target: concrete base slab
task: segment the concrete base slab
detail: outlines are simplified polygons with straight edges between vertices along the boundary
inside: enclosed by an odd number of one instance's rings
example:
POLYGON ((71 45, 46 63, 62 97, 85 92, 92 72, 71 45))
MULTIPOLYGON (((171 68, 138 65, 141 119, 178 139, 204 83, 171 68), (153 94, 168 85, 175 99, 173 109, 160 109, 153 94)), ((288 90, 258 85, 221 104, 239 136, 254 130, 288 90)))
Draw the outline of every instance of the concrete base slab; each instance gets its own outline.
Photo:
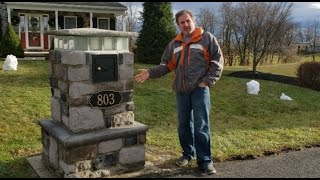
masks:
MULTIPOLYGON (((27 160, 31 166, 32 168, 40 178, 58 178, 58 176, 48 170, 43 163, 41 159, 42 158, 41 155, 37 155, 37 156, 28 157, 27 160)), ((115 178, 132 178, 146 175, 151 174, 157 173, 162 170, 152 164, 151 162, 146 162, 144 168, 140 170, 128 173, 126 173, 119 175, 110 176, 110 177, 115 178)))
POLYGON ((35 60, 46 60, 46 57, 25 57, 23 58, 17 58, 18 61, 22 61, 35 60))
POLYGON ((37 174, 40 178, 58 178, 55 174, 49 171, 45 166, 41 160, 41 155, 36 156, 28 157, 27 160, 33 169, 37 174))

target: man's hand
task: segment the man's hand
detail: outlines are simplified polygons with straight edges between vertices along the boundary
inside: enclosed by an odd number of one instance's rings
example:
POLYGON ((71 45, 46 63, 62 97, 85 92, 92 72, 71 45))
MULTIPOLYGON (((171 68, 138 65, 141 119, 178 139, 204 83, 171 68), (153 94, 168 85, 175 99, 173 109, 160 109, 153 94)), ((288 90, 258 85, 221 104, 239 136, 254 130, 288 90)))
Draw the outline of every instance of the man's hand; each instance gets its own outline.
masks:
POLYGON ((136 82, 142 83, 149 78, 149 73, 147 69, 139 69, 138 71, 141 73, 138 73, 135 77, 136 82))
POLYGON ((207 86, 203 81, 197 86, 204 88, 207 86))

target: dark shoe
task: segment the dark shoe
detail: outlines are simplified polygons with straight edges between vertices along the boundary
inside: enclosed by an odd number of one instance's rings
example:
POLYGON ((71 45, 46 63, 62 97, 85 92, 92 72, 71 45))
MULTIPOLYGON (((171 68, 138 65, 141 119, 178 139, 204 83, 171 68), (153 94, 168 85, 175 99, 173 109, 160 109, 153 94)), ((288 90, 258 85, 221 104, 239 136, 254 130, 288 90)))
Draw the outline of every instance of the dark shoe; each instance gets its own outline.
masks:
POLYGON ((186 166, 189 162, 189 159, 184 156, 183 156, 179 158, 176 162, 177 165, 181 167, 182 167, 186 166))
POLYGON ((210 163, 203 165, 200 169, 202 172, 208 175, 211 175, 217 173, 216 169, 214 168, 213 163, 210 163))

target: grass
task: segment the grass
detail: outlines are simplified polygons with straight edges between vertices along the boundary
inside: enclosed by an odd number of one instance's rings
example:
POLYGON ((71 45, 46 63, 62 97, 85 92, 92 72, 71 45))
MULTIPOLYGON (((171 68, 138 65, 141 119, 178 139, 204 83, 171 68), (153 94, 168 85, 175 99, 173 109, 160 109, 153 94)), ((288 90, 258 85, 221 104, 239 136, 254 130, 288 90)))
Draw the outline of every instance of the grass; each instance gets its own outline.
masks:
MULTIPOLYGON (((251 67, 225 67, 224 74, 219 82, 211 88, 211 100, 212 104, 211 119, 211 138, 213 157, 215 161, 225 161, 237 157, 253 156, 257 157, 262 156, 269 152, 279 152, 285 149, 297 149, 320 144, 320 110, 320 101, 316 101, 320 96, 319 92, 310 89, 269 81, 259 80, 261 90, 259 95, 247 95, 245 83, 251 80, 249 79, 230 77, 224 75, 239 70, 250 70, 251 67), (282 92, 294 99, 294 101, 283 101, 279 99, 282 92)), ((51 116, 50 111, 50 93, 48 69, 47 61, 19 61, 18 70, 6 72, 0 70, 0 145, 0 177, 32 177, 25 157, 36 155, 40 153, 42 148, 40 128, 36 122, 51 116)), ((161 78, 147 81, 143 84, 134 83, 135 120, 150 127, 147 133, 146 160, 160 166, 170 166, 174 160, 180 156, 181 151, 177 134, 177 119, 175 99, 175 95, 171 87, 174 74, 169 74, 161 78)), ((286 64, 258 66, 258 71, 269 72, 291 76, 295 76, 294 70, 298 64, 286 64)), ((139 68, 152 67, 149 65, 135 64, 135 75, 139 68)), ((0 61, 1 68, 4 61, 0 61)))

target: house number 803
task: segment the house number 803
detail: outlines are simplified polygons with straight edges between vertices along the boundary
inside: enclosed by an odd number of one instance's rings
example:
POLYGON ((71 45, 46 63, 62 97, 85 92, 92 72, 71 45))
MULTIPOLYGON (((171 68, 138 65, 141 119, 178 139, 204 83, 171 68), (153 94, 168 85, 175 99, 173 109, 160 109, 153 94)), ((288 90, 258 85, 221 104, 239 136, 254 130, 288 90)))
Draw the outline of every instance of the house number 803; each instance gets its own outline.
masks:
POLYGON ((115 102, 114 94, 110 93, 112 94, 103 94, 105 95, 99 94, 97 97, 97 105, 99 106, 103 106, 103 105, 107 106, 109 105, 113 105, 115 102))
POLYGON ((91 95, 89 103, 92 107, 105 108, 113 106, 121 103, 122 99, 122 96, 120 92, 114 91, 102 91, 100 92, 99 92, 91 94, 91 95))

